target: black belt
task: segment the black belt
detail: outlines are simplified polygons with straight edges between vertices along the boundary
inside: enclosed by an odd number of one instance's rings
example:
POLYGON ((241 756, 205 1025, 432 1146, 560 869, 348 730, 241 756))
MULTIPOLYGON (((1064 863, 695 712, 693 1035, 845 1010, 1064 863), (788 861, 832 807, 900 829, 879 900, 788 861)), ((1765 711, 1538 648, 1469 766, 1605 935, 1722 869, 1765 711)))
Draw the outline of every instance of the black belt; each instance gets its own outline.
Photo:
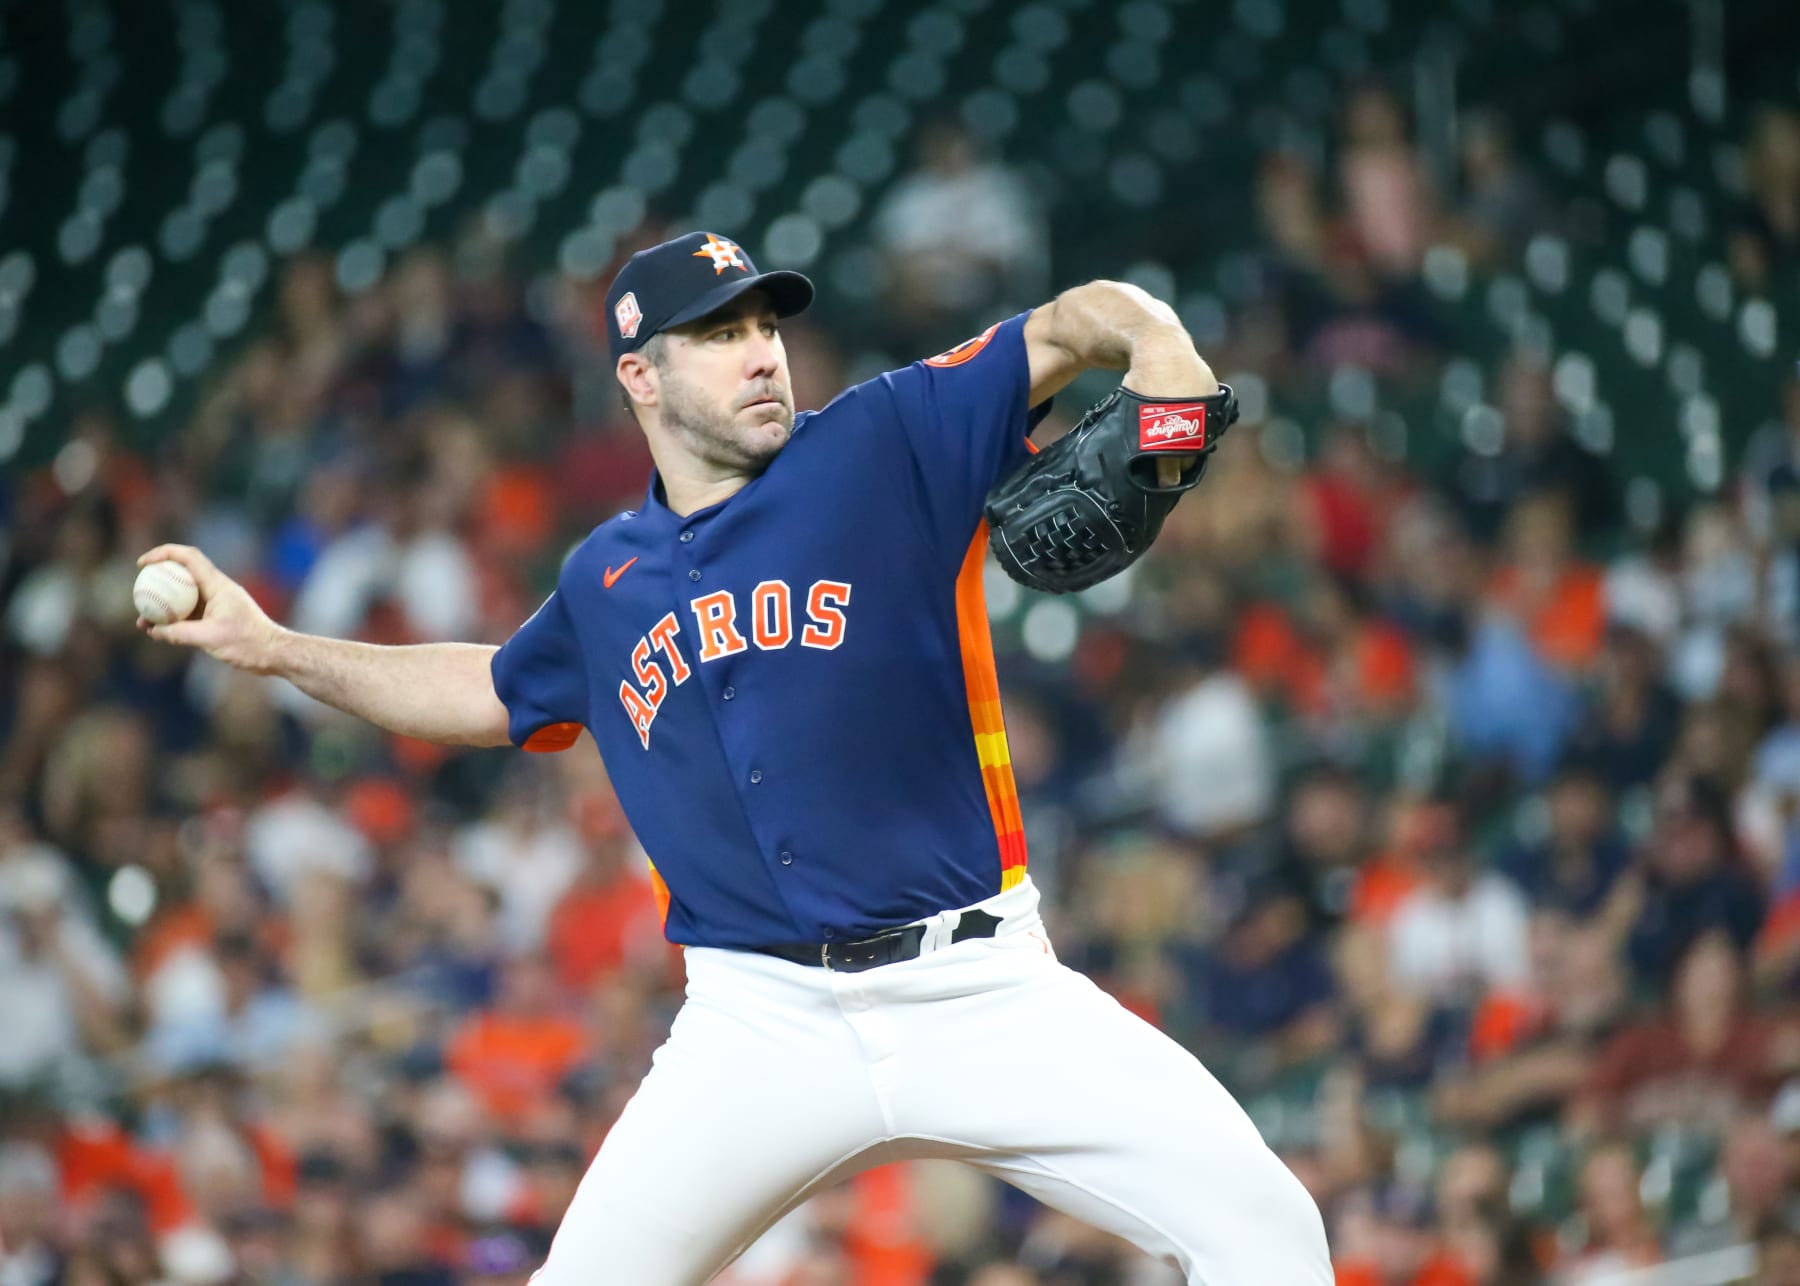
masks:
MULTIPOLYGON (((799 964, 847 972, 857 972, 919 957, 926 930, 926 925, 911 925, 865 939, 823 944, 779 944, 757 948, 759 952, 799 964)), ((964 911, 950 938, 952 943, 995 936, 1001 918, 980 910, 964 911)))

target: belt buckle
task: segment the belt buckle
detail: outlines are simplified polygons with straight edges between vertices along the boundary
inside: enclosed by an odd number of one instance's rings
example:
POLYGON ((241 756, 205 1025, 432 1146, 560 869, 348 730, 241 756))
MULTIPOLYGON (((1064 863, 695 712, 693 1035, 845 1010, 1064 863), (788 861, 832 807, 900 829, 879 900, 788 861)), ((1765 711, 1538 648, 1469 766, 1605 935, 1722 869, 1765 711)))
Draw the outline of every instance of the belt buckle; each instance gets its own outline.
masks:
POLYGON ((880 933, 869 938, 821 945, 821 965, 829 971, 860 972, 892 962, 891 949, 895 941, 903 937, 905 932, 903 928, 880 933), (840 954, 833 960, 832 946, 840 947, 840 954), (884 960, 883 953, 890 952, 884 960))

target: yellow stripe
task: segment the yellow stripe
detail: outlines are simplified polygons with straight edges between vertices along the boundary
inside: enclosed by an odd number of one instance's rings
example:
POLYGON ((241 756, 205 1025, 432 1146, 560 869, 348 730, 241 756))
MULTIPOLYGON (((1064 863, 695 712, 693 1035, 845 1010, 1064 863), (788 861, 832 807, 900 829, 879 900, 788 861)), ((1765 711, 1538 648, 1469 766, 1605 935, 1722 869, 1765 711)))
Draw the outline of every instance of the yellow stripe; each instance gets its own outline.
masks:
POLYGON ((975 739, 980 767, 987 768, 1010 764, 1010 751, 1004 731, 976 734, 975 739))
POLYGON ((1026 876, 1027 868, 1023 864, 1005 869, 1002 873, 1001 881, 1002 891, 1010 890, 1020 884, 1026 876))

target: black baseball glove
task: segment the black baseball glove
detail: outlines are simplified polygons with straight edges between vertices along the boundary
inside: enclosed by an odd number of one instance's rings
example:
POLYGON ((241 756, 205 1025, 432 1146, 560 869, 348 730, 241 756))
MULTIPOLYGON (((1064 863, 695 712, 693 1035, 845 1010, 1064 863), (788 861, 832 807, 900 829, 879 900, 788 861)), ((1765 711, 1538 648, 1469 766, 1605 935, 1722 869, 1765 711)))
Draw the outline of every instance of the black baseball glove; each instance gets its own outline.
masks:
POLYGON ((1231 387, 1221 384, 1217 393, 1203 398, 1153 401, 1122 387, 1091 408, 1068 434, 1038 452, 990 493, 985 509, 991 550, 1010 577, 1029 588, 1056 593, 1084 590, 1130 565, 1148 548, 1181 495, 1200 482, 1210 453, 1239 415, 1231 387), (1189 455, 1175 481, 1165 484, 1158 475, 1159 458, 1189 455))

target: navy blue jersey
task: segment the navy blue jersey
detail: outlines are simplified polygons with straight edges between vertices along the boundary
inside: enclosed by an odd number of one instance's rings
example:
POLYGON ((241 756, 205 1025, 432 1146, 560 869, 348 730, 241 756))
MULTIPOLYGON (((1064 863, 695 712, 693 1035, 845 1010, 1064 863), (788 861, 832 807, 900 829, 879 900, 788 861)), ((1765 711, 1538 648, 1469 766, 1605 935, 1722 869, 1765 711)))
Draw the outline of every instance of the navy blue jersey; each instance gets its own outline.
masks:
POLYGON ((565 749, 584 727, 593 733, 625 812, 651 859, 670 939, 683 944, 736 947, 855 938, 992 896, 1022 880, 1027 856, 1001 716, 982 588, 986 493, 1025 458, 1032 417, 1022 314, 947 353, 850 387, 821 411, 797 414, 791 438, 764 472, 724 501, 681 518, 664 505, 654 476, 643 507, 602 523, 564 564, 556 591, 496 654, 492 671, 514 743, 529 749, 565 749))

